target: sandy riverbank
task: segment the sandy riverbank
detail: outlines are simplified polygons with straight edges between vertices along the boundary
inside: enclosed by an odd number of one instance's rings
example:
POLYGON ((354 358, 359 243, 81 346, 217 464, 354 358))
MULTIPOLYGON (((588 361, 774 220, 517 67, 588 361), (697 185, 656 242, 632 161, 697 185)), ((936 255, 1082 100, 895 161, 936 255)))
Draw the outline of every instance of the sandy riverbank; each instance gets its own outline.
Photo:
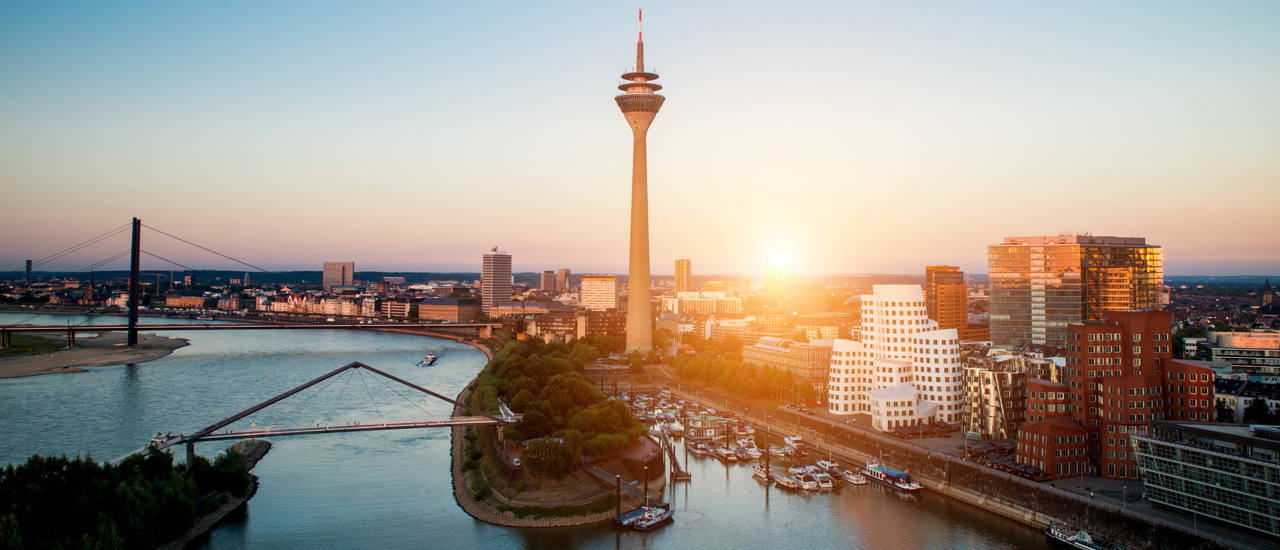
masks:
POLYGON ((139 346, 135 349, 130 349, 126 346, 127 334, 107 331, 90 338, 78 337, 76 348, 48 354, 0 359, 0 378, 11 378, 69 372, 84 372, 87 367, 142 363, 167 356, 175 349, 188 345, 188 340, 180 338, 170 338, 147 334, 139 334, 139 346))

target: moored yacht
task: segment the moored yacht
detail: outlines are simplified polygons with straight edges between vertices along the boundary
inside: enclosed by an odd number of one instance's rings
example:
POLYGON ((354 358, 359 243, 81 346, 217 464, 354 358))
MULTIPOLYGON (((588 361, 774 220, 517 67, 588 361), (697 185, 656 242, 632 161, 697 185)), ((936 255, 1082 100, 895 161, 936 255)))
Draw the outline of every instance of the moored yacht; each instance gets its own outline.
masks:
POLYGON ((869 480, 880 484, 901 492, 912 493, 918 491, 921 487, 919 484, 912 480, 909 474, 883 466, 877 459, 868 460, 867 464, 862 473, 869 480))
POLYGON ((854 485, 864 485, 868 483, 866 477, 861 474, 853 472, 849 470, 844 470, 841 474, 841 479, 845 482, 854 485))
POLYGON ((757 464, 753 466, 753 476, 769 482, 774 479, 771 469, 762 464, 757 464))

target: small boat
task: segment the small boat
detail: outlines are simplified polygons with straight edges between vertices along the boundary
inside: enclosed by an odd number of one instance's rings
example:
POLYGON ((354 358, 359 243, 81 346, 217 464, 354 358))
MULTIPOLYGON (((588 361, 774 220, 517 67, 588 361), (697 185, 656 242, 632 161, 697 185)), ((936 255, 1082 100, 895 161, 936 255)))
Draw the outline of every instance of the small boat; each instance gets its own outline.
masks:
POLYGON ((706 456, 714 453, 714 451, 704 443, 700 442, 695 442, 688 445, 687 448, 690 453, 699 456, 706 456))
POLYGON ((768 448, 768 454, 776 458, 785 458, 789 454, 785 448, 770 444, 768 448))
POLYGON ((862 473, 869 480, 901 492, 910 493, 917 492, 921 487, 918 483, 911 479, 910 474, 885 467, 876 459, 867 460, 867 464, 862 473))
POLYGON ((1128 550, 1124 546, 1108 541, 1100 539, 1094 539, 1086 532, 1082 530, 1072 531, 1050 523, 1050 525, 1044 532, 1052 539, 1057 540, 1078 549, 1085 550, 1128 550))
POLYGON ((736 462, 738 458, 737 454, 733 451, 729 449, 725 448, 717 448, 713 451, 718 458, 727 462, 736 462))
POLYGON ((793 476, 793 478, 800 486, 804 490, 816 491, 820 490, 819 484, 815 477, 809 474, 802 474, 798 476, 793 476))
POLYGON ((776 484, 783 489, 798 490, 801 488, 799 482, 792 478, 788 477, 777 477, 775 480, 776 484))
POLYGON ((797 435, 796 436, 786 437, 783 438, 784 443, 794 448, 799 449, 803 447, 804 443, 801 436, 797 435))
POLYGON ((803 465, 796 464, 792 464, 788 469, 789 474, 795 476, 802 475, 808 473, 807 468, 803 465))
POLYGON ((861 474, 853 472, 849 470, 844 470, 840 477, 845 482, 854 485, 864 485, 868 483, 866 477, 861 474))
POLYGON ((765 480, 766 482, 774 479, 774 476, 769 468, 761 464, 753 465, 753 476, 765 480))
POLYGON ((642 531, 647 531, 655 528, 673 519, 674 512, 668 507, 660 506, 649 506, 646 498, 646 504, 635 509, 613 518, 614 524, 620 526, 642 531))
POLYGON ((835 488, 835 484, 832 478, 828 474, 822 473, 812 474, 812 476, 817 483, 820 490, 831 490, 835 488))
POLYGON ((832 461, 826 460, 818 460, 816 464, 818 468, 826 472, 830 472, 831 470, 835 470, 839 473, 840 468, 838 464, 832 461))
POLYGON ((438 357, 434 354, 429 353, 425 357, 417 366, 430 366, 434 364, 438 357))

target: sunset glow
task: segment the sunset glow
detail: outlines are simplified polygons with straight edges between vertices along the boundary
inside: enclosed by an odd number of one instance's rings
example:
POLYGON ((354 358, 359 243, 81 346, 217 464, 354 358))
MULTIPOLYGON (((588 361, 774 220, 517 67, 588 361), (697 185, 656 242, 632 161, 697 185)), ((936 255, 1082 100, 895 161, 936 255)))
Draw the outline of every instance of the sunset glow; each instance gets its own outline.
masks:
MULTIPOLYGON (((985 247, 1008 235, 1071 232, 1144 236, 1165 246, 1169 273, 1257 273, 1280 270, 1273 206, 1280 197, 1280 74, 1273 65, 1280 52, 1280 4, 1053 3, 652 3, 646 51, 672 100, 650 133, 649 165, 651 253, 655 274, 666 274, 676 257, 695 257, 701 273, 758 273, 765 259, 759 246, 789 246, 797 273, 916 272, 928 262, 985 272, 985 247)), ((316 268, 326 259, 349 258, 370 269, 477 270, 480 254, 497 242, 513 254, 516 272, 570 265, 580 271, 625 272, 630 151, 609 94, 635 53, 635 7, 569 4, 490 6, 464 3, 362 5, 319 1, 307 4, 83 4, 68 10, 44 3, 7 4, 0 16, 0 185, 10 208, 0 220, 0 233, 11 237, 0 250, 0 263, 12 268, 141 216, 150 224, 277 269, 316 268), (534 212, 572 215, 561 239, 527 229, 534 212)), ((53 268, 74 269, 116 252, 105 249, 53 268)), ((176 261, 203 259, 172 248, 176 261)))

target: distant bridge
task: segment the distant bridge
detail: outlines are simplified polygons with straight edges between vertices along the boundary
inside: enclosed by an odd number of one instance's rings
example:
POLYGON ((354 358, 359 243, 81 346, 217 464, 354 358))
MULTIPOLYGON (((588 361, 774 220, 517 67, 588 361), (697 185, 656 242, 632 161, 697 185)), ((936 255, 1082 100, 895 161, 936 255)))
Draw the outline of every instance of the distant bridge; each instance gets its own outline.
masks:
MULTIPOLYGON (((366 323, 336 322, 314 323, 260 323, 249 322, 234 324, 176 324, 138 325, 139 330, 155 331, 224 330, 337 329, 348 329, 367 330, 371 329, 428 330, 457 329, 476 330, 480 338, 491 338, 493 329, 502 327, 500 323, 366 323)), ((11 333, 54 333, 66 335, 68 347, 74 346, 76 333, 126 332, 130 330, 129 325, 77 325, 73 326, 12 326, 0 327, 0 349, 11 347, 11 333)))
POLYGON ((462 426, 502 426, 520 421, 521 416, 512 413, 505 406, 501 407, 501 416, 495 416, 359 362, 353 362, 344 366, 189 435, 159 436, 134 453, 142 452, 152 446, 161 449, 180 444, 186 444, 188 467, 194 463, 194 443, 200 441, 238 440, 300 435, 327 434, 404 429, 462 426), (230 425, 317 384, 340 374, 361 369, 421 392, 472 412, 474 416, 465 416, 415 421, 395 422, 382 422, 370 424, 348 423, 341 425, 322 425, 288 428, 267 427, 259 428, 251 423, 250 429, 230 430, 224 429, 230 425))

